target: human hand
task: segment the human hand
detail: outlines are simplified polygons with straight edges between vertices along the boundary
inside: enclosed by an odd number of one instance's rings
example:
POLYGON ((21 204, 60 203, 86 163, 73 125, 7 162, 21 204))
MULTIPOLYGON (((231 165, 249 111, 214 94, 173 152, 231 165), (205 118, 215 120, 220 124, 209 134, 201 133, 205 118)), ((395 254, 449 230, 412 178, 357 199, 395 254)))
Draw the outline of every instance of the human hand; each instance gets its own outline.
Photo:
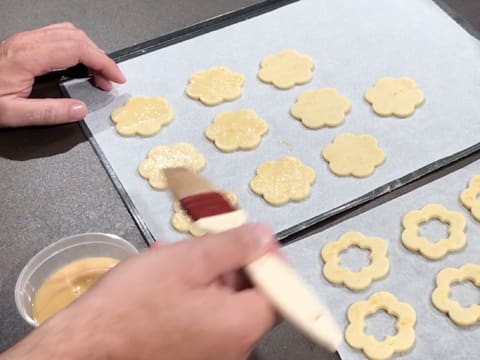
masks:
POLYGON ((194 360, 244 360, 261 336, 271 328, 276 320, 275 310, 256 288, 247 288, 239 291, 225 281, 224 275, 233 273, 267 252, 277 250, 272 232, 264 225, 250 224, 221 234, 192 239, 171 245, 158 246, 126 260, 113 269, 92 288, 74 303, 42 325, 18 345, 16 356, 14 350, 5 359, 13 360, 20 359, 22 355, 35 360, 57 358, 81 359, 152 360, 157 359, 194 360), (31 349, 36 342, 35 355, 20 349, 31 349))
POLYGON ((81 62, 89 68, 96 86, 104 90, 110 90, 112 86, 111 81, 118 83, 125 83, 125 78, 115 62, 111 59, 81 30, 69 23, 61 23, 48 26, 35 30, 18 33, 0 43, 0 126, 14 127, 18 126, 55 124, 80 120, 87 115, 87 105, 78 99, 27 99, 31 92, 35 77, 45 74, 53 70, 71 67, 81 62))

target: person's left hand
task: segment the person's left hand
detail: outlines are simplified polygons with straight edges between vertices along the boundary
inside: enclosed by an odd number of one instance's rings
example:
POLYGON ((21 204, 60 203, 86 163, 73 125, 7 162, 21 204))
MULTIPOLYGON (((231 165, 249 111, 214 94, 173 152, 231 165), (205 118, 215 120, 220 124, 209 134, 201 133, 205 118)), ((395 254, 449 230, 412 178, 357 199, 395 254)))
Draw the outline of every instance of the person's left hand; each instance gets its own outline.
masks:
POLYGON ((96 86, 104 90, 110 90, 112 86, 111 82, 121 83, 125 82, 125 78, 116 63, 110 58, 81 30, 70 23, 61 23, 48 26, 35 30, 18 33, 0 43, 0 126, 14 127, 18 126, 55 124, 76 121, 85 117, 87 113, 87 105, 81 101, 74 99, 29 99, 35 77, 45 74, 53 70, 67 68, 82 63, 90 69, 96 86))

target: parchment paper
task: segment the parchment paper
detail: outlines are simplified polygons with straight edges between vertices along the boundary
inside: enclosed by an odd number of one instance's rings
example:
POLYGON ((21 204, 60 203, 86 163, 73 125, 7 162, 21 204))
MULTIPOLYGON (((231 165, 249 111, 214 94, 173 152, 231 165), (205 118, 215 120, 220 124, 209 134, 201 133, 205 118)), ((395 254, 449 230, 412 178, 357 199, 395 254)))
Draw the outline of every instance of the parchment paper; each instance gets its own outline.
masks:
POLYGON ((234 191, 252 219, 270 222, 277 231, 282 231, 340 206, 368 193, 373 197, 380 193, 371 191, 390 182, 385 191, 403 185, 398 179, 421 168, 476 144, 480 130, 480 44, 430 0, 390 1, 384 0, 302 0, 274 11, 138 57, 119 64, 129 81, 109 94, 96 90, 86 82, 73 81, 65 86, 71 96, 85 100, 91 108, 86 123, 114 171, 155 238, 175 240, 182 237, 170 226, 171 198, 167 193, 153 190, 137 173, 137 167, 153 146, 184 141, 194 144, 207 158, 208 162, 203 174, 212 179, 222 188, 234 191), (317 179, 309 200, 273 208, 251 192, 248 185, 258 165, 285 156, 296 156, 317 171, 317 179), (321 155, 322 149, 338 135, 345 132, 373 134, 386 153, 386 162, 367 179, 339 178, 331 173, 321 155), (251 108, 270 123, 270 131, 256 151, 227 154, 219 152, 204 136, 204 131, 218 112, 242 109, 251 108), (165 96, 175 111, 175 120, 158 134, 149 138, 123 138, 117 134, 109 117, 112 110, 120 106, 130 97, 136 95, 165 96), (382 76, 408 76, 414 79, 426 97, 426 102, 412 117, 405 119, 377 117, 363 99, 364 92, 382 76), (330 129, 308 130, 289 115, 289 108, 302 91, 334 86, 353 103, 344 125, 330 129), (195 72, 219 65, 226 66, 245 75, 244 94, 239 100, 213 107, 207 107, 187 97, 184 92, 190 76, 195 72), (316 65, 313 82, 285 91, 277 90, 273 86, 261 83, 256 76, 260 61, 266 56, 291 47, 314 58, 316 65))
MULTIPOLYGON (((480 352, 480 326, 461 328, 453 324, 446 315, 436 310, 431 303, 431 294, 435 287, 436 274, 445 267, 459 267, 468 263, 480 263, 480 225, 460 203, 460 193, 465 189, 470 178, 475 175, 480 175, 480 160, 464 168, 360 215, 332 227, 322 232, 287 246, 283 248, 292 264, 323 298, 344 330, 348 323, 346 317, 347 309, 352 303, 366 299, 375 292, 384 290, 393 293, 400 301, 408 303, 414 307, 417 315, 416 336, 416 344, 413 350, 401 359, 478 359, 480 352), (366 290, 355 293, 341 286, 336 286, 327 282, 321 273, 323 262, 320 258, 321 248, 330 241, 335 241, 346 231, 359 231, 368 236, 382 237, 389 245, 390 274, 383 280, 376 281, 366 290), (430 203, 438 203, 453 211, 460 211, 467 219, 467 244, 463 251, 449 254, 440 261, 428 261, 422 256, 409 251, 401 244, 401 221, 404 214, 412 210, 419 209, 430 203)), ((463 289, 453 290, 452 295, 456 300, 467 304, 480 303, 480 289, 472 287, 476 291, 470 291, 463 289)), ((343 360, 364 359, 364 355, 344 344, 340 351, 343 360)), ((442 227, 422 229, 424 235, 433 240, 440 239, 442 227)), ((369 334, 385 333, 391 329, 376 320, 377 330, 369 334)))

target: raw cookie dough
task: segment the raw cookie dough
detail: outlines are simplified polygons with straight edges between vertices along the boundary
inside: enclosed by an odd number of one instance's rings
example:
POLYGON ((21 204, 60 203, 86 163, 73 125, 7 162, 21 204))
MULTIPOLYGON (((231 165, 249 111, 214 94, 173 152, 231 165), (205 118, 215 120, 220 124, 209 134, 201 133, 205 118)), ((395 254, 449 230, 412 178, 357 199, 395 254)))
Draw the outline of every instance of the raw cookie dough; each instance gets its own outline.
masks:
POLYGON ((159 131, 163 125, 170 123, 174 119, 174 114, 166 99, 162 97, 151 97, 137 96, 129 99, 122 107, 118 108, 112 112, 111 117, 112 121, 116 124, 116 129, 119 134, 123 136, 132 136, 137 134, 143 136, 149 136, 153 135, 159 131))
POLYGON ((407 117, 413 114, 416 108, 424 102, 424 95, 416 86, 415 82, 411 79, 406 77, 398 78, 385 77, 378 80, 373 88, 369 88, 365 94, 365 98, 372 106, 374 112, 381 116, 389 116, 393 115, 399 117, 407 117))
POLYGON ((258 146, 261 141, 262 136, 268 132, 268 125, 266 121, 259 117, 254 110, 248 109, 244 109, 233 112, 224 112, 217 115, 211 125, 206 129, 205 134, 208 139, 213 142, 219 150, 226 152, 231 152, 237 150, 251 150, 258 146))
POLYGON ((271 83, 276 87, 283 90, 292 88, 296 85, 304 84, 310 81, 313 77, 314 62, 311 57, 299 54, 296 50, 285 50, 274 55, 269 55, 262 60, 260 66, 261 68, 258 74, 260 80, 267 83, 271 83))
MULTIPOLYGON (((177 199, 173 205, 174 212, 171 219, 171 223, 174 228, 178 231, 182 233, 189 233, 196 237, 203 236, 206 232, 193 226, 193 222, 186 212, 182 208, 180 203, 177 199)), ((237 197, 234 193, 227 191, 222 193, 231 205, 236 206, 238 202, 237 197)))
POLYGON ((322 154, 324 158, 329 164, 329 168, 335 175, 342 176, 347 176, 351 175, 360 178, 369 176, 374 172, 375 168, 384 162, 385 158, 385 153, 378 145, 377 139, 370 135, 356 135, 349 133, 344 133, 336 137, 333 143, 325 147, 322 154))
POLYGON ((262 196, 269 204, 277 206, 282 205, 290 201, 298 201, 306 199, 310 195, 311 187, 315 180, 316 176, 315 172, 312 168, 305 165, 298 159, 294 157, 285 157, 276 161, 268 161, 263 163, 257 168, 256 175, 250 183, 251 189, 257 194, 262 196))
POLYGON ((195 149, 191 144, 182 142, 172 145, 161 145, 154 148, 148 153, 148 157, 140 163, 138 170, 141 176, 149 181, 150 185, 156 189, 162 190, 167 188, 167 183, 166 178, 163 172, 163 168, 174 167, 187 167, 193 171, 198 172, 204 168, 206 164, 206 160, 204 156, 195 149))
POLYGON ((242 94, 242 89, 244 82, 244 77, 242 74, 232 71, 226 67, 213 67, 206 71, 201 71, 196 73, 191 76, 189 84, 186 90, 187 95, 194 99, 200 100, 203 104, 212 106, 217 105, 225 101, 231 101, 239 98, 242 94))
POLYGON ((360 301, 351 305, 348 311, 348 317, 349 323, 345 335, 347 343, 354 348, 362 350, 369 359, 381 360, 388 359, 395 353, 404 353, 411 349, 415 343, 415 332, 414 328, 416 321, 416 313, 413 307, 406 303, 398 301, 395 296, 388 292, 376 292, 366 301, 360 301), (384 310, 389 314, 395 316, 397 320, 396 326, 397 332, 395 335, 386 337, 383 341, 378 341, 372 336, 367 336, 364 331, 366 326, 365 321, 365 317, 375 313, 380 310, 384 310))
POLYGON ((348 288, 352 290, 363 290, 370 286, 373 280, 377 280, 385 277, 389 271, 389 262, 387 256, 388 245, 386 241, 377 237, 367 237, 361 233, 351 231, 343 234, 338 240, 328 243, 322 250, 321 255, 324 262, 323 273, 326 279, 332 283, 337 284, 343 284, 348 288), (362 249, 368 249, 370 252, 370 264, 359 271, 354 272, 347 268, 340 266, 340 261, 339 254, 352 246, 356 246, 362 249))
POLYGON ((466 221, 463 215, 458 212, 448 210, 440 204, 428 204, 423 209, 408 212, 403 218, 403 225, 404 229, 402 233, 402 242, 405 247, 413 252, 417 251, 426 258, 432 260, 437 260, 443 258, 447 253, 461 250, 466 245, 466 234, 465 236, 466 221), (449 225, 448 232, 448 238, 442 239, 435 243, 430 242, 427 238, 419 236, 419 226, 424 223, 433 219, 436 219, 449 225))
POLYGON ((474 304, 468 307, 463 307, 456 301, 450 299, 449 296, 451 292, 451 284, 458 283, 465 281, 471 281, 475 286, 480 287, 480 265, 474 264, 468 264, 458 268, 446 268, 438 273, 436 281, 437 286, 432 295, 432 303, 438 310, 448 315, 451 320, 458 326, 470 326, 480 321, 480 304, 474 304))
POLYGON ((480 198, 479 200, 480 192, 480 175, 473 177, 470 181, 468 187, 462 192, 461 197, 461 201, 465 208, 471 211, 472 216, 477 220, 480 221, 480 198))
POLYGON ((297 101, 290 109, 292 116, 301 121, 305 127, 312 129, 317 129, 325 126, 332 127, 338 126, 344 122, 345 116, 350 110, 351 106, 349 99, 341 95, 335 88, 324 88, 319 90, 309 90, 302 93, 297 97, 297 101))

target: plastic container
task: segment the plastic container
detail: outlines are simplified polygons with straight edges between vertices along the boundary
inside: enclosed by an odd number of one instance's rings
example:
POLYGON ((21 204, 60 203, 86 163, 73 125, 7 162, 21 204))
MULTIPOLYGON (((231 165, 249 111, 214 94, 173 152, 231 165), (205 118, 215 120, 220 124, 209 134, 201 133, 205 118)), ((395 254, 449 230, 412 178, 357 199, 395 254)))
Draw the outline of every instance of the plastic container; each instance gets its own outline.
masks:
POLYGON ((17 309, 22 317, 31 325, 35 327, 39 325, 33 317, 33 303, 36 291, 51 275, 61 268, 77 260, 89 257, 111 257, 121 261, 130 256, 138 254, 138 250, 131 244, 127 241, 115 235, 100 233, 85 233, 64 238, 48 246, 43 249, 33 257, 29 261, 22 270, 17 280, 15 287, 15 301, 17 309))

